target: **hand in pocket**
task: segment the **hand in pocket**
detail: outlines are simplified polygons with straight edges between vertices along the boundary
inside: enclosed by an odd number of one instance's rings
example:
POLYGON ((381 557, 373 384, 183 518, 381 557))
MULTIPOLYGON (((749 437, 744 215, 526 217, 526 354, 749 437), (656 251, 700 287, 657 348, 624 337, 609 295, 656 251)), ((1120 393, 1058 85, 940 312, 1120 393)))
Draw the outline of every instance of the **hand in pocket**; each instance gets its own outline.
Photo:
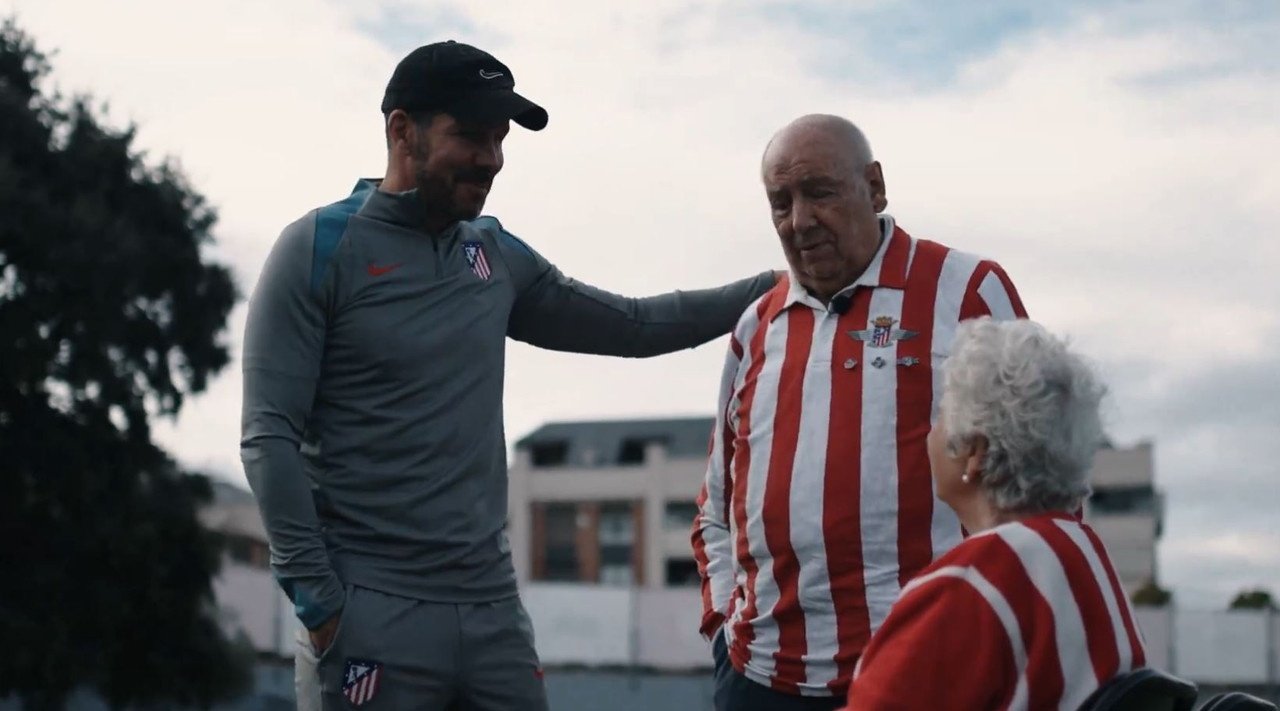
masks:
POLYGON ((308 632, 312 646, 316 655, 322 655, 332 644, 338 628, 341 615, 341 610, 328 619, 319 627, 308 632))

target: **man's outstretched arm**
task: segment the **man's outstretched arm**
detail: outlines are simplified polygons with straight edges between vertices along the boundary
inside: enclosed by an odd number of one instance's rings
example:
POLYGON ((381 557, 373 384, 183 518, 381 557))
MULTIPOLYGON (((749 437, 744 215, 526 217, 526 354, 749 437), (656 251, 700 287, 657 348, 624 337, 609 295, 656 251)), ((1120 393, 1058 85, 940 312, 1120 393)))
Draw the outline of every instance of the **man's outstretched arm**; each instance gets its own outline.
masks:
POLYGON ((498 245, 515 281, 517 294, 507 333, 511 337, 546 349, 628 357, 649 357, 697 346, 729 333, 747 307, 776 284, 777 277, 772 270, 716 288, 676 292, 644 298, 630 298, 608 292, 570 279, 539 254, 489 219, 497 233, 498 245))

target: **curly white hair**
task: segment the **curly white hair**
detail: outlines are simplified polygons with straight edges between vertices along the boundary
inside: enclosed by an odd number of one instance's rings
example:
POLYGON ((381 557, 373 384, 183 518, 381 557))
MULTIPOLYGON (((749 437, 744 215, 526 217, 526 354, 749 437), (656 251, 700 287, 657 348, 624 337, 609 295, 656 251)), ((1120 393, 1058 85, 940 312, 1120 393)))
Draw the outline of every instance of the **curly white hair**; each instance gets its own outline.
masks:
POLYGON ((1077 509, 1090 491, 1087 479, 1094 455, 1104 438, 1099 405, 1107 390, 1087 363, 1041 326, 1029 320, 995 321, 986 317, 961 323, 947 364, 941 416, 948 435, 947 447, 954 455, 978 436, 986 437, 988 447, 981 483, 997 508, 1011 513, 1077 509))

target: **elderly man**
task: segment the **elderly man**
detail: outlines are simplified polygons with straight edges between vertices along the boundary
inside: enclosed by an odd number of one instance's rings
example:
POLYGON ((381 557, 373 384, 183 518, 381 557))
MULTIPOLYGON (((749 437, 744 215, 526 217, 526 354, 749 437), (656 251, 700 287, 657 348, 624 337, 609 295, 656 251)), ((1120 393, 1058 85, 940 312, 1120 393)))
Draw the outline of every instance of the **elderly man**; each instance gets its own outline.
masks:
POLYGON ((908 235, 885 211, 887 203, 884 175, 861 131, 842 117, 804 116, 781 130, 767 146, 761 167, 772 218, 792 274, 744 312, 733 334, 723 373, 712 449, 693 534, 693 545, 703 579, 703 634, 714 639, 717 710, 839 708, 860 654, 907 581, 963 538, 956 514, 935 499, 925 444, 942 382, 939 372, 960 321, 986 315, 1002 320, 1026 316, 1012 282, 996 263, 908 235))
POLYGON ((361 181, 350 198, 308 213, 285 229, 270 254, 250 303, 244 349, 243 464, 267 525, 274 571, 308 633, 298 656, 300 706, 315 706, 317 677, 325 709, 352 707, 537 711, 547 704, 529 619, 519 601, 507 537, 507 476, 502 408, 505 343, 507 336, 549 349, 639 357, 691 347, 727 333, 744 307, 776 283, 771 271, 716 289, 629 300, 567 279, 550 262, 490 217, 478 217, 503 162, 502 146, 511 122, 536 131, 548 123, 545 110, 515 92, 511 70, 488 53, 463 44, 445 41, 415 49, 395 69, 382 102, 388 163, 381 181, 361 181))

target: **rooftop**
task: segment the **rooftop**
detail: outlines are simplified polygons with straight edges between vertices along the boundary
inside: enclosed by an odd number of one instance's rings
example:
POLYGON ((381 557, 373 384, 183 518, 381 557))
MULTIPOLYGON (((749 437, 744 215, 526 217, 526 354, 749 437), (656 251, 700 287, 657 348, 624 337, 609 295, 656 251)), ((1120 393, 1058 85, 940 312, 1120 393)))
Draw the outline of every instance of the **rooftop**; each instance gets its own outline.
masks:
POLYGON ((205 527, 223 534, 245 537, 262 542, 267 541, 266 532, 254 496, 249 490, 228 482, 213 480, 211 484, 214 496, 212 501, 199 512, 200 519, 205 527))
POLYGON ((648 446, 660 445, 668 458, 703 458, 707 455, 708 445, 714 422, 713 417, 688 417, 682 418, 581 421, 575 422, 556 422, 545 424, 516 443, 516 448, 530 453, 534 467, 579 467, 584 468, 643 464, 648 446))

